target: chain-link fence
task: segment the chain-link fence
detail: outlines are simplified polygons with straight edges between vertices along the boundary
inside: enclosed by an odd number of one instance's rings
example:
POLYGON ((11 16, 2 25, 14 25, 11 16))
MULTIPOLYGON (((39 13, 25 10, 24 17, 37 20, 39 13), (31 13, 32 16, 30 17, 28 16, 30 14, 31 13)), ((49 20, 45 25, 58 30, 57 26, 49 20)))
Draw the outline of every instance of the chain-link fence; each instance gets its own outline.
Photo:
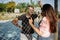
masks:
POLYGON ((16 27, 13 25, 12 24, 9 20, 8 22, 1 22, 0 25, 0 40, 20 40, 20 30, 16 27))
MULTIPOLYGON (((8 21, 0 21, 0 40, 28 40, 28 39, 25 34, 21 33, 21 30, 19 28, 12 24, 10 20, 8 21)), ((32 40, 37 40, 37 35, 38 34, 34 33, 32 35, 32 40)), ((21 27, 22 25, 21 26, 22 22, 22 21, 18 21, 18 23, 21 27)), ((38 26, 38 24, 37 23, 33 23, 36 25, 34 26, 38 26)))
MULTIPOLYGON (((8 22, 0 22, 0 40, 28 40, 28 39, 24 33, 22 33, 20 29, 11 23, 11 21, 6 21, 8 22)), ((32 40, 37 40, 37 36, 39 36, 34 32, 32 35, 32 40)), ((38 28, 38 24, 39 22, 37 17, 34 21, 34 25, 38 28)), ((30 34, 30 31, 28 29, 30 29, 30 27, 26 27, 25 29, 28 31, 26 32, 30 34), (26 29, 26 28, 27 28, 27 29, 26 29)), ((18 23, 21 27, 22 25, 22 21, 18 21, 18 23)), ((53 40, 53 36, 51 36, 51 40, 53 40)), ((26 23, 27 25, 26 26, 30 25, 27 23, 26 23)))

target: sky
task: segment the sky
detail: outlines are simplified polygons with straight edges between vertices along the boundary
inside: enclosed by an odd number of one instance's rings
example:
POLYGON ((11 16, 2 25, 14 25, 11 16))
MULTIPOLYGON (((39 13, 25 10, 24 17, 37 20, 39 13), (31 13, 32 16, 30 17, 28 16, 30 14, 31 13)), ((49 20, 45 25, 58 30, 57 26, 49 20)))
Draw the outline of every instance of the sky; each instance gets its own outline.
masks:
MULTIPOLYGON (((43 5, 47 3, 50 4, 54 7, 54 0, 41 0, 43 5)), ((24 2, 28 3, 29 2, 30 4, 30 0, 13 0, 16 4, 19 3, 23 3, 24 2)), ((12 0, 0 0, 0 4, 1 2, 6 3, 12 0)), ((60 0, 58 0, 58 11, 60 11, 60 6, 59 3, 60 5, 60 0)), ((33 0, 34 4, 35 3, 39 0, 33 0)))

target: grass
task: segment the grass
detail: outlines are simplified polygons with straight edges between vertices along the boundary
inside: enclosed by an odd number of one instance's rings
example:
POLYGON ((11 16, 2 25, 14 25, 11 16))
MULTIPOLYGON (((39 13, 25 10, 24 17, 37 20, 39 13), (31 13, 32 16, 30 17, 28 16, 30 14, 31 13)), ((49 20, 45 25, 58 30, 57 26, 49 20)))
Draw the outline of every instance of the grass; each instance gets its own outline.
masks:
MULTIPOLYGON (((18 16, 24 13, 19 14, 15 13, 12 13, 0 12, 0 20, 7 20, 16 18, 16 16, 18 16)), ((57 20, 60 21, 60 18, 57 20)))
POLYGON ((0 13, 0 20, 7 20, 16 18, 16 16, 20 16, 22 13, 21 14, 11 13, 0 13))

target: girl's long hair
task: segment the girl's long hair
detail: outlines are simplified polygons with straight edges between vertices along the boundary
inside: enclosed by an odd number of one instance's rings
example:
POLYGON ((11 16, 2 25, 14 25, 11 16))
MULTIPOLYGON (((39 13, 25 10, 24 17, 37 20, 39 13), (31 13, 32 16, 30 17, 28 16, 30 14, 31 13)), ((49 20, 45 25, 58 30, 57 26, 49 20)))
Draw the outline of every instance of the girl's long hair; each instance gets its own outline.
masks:
POLYGON ((47 4, 43 5, 42 9, 42 13, 41 13, 43 17, 46 16, 49 18, 50 24, 50 31, 51 33, 55 33, 56 31, 56 25, 57 19, 56 14, 53 8, 50 4, 47 4))

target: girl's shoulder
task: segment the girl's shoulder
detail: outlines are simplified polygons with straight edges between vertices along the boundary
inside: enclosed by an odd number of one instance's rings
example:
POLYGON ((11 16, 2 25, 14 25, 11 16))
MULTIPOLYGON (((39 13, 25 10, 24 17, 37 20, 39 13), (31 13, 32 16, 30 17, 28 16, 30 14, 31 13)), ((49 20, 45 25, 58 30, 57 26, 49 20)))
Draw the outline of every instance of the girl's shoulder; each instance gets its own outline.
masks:
POLYGON ((45 24, 49 24, 49 19, 48 21, 47 17, 43 17, 39 23, 40 26, 41 23, 45 24))
POLYGON ((49 19, 47 17, 43 17, 42 21, 46 23, 49 23, 49 19))
POLYGON ((47 17, 43 17, 42 21, 48 21, 47 17))

